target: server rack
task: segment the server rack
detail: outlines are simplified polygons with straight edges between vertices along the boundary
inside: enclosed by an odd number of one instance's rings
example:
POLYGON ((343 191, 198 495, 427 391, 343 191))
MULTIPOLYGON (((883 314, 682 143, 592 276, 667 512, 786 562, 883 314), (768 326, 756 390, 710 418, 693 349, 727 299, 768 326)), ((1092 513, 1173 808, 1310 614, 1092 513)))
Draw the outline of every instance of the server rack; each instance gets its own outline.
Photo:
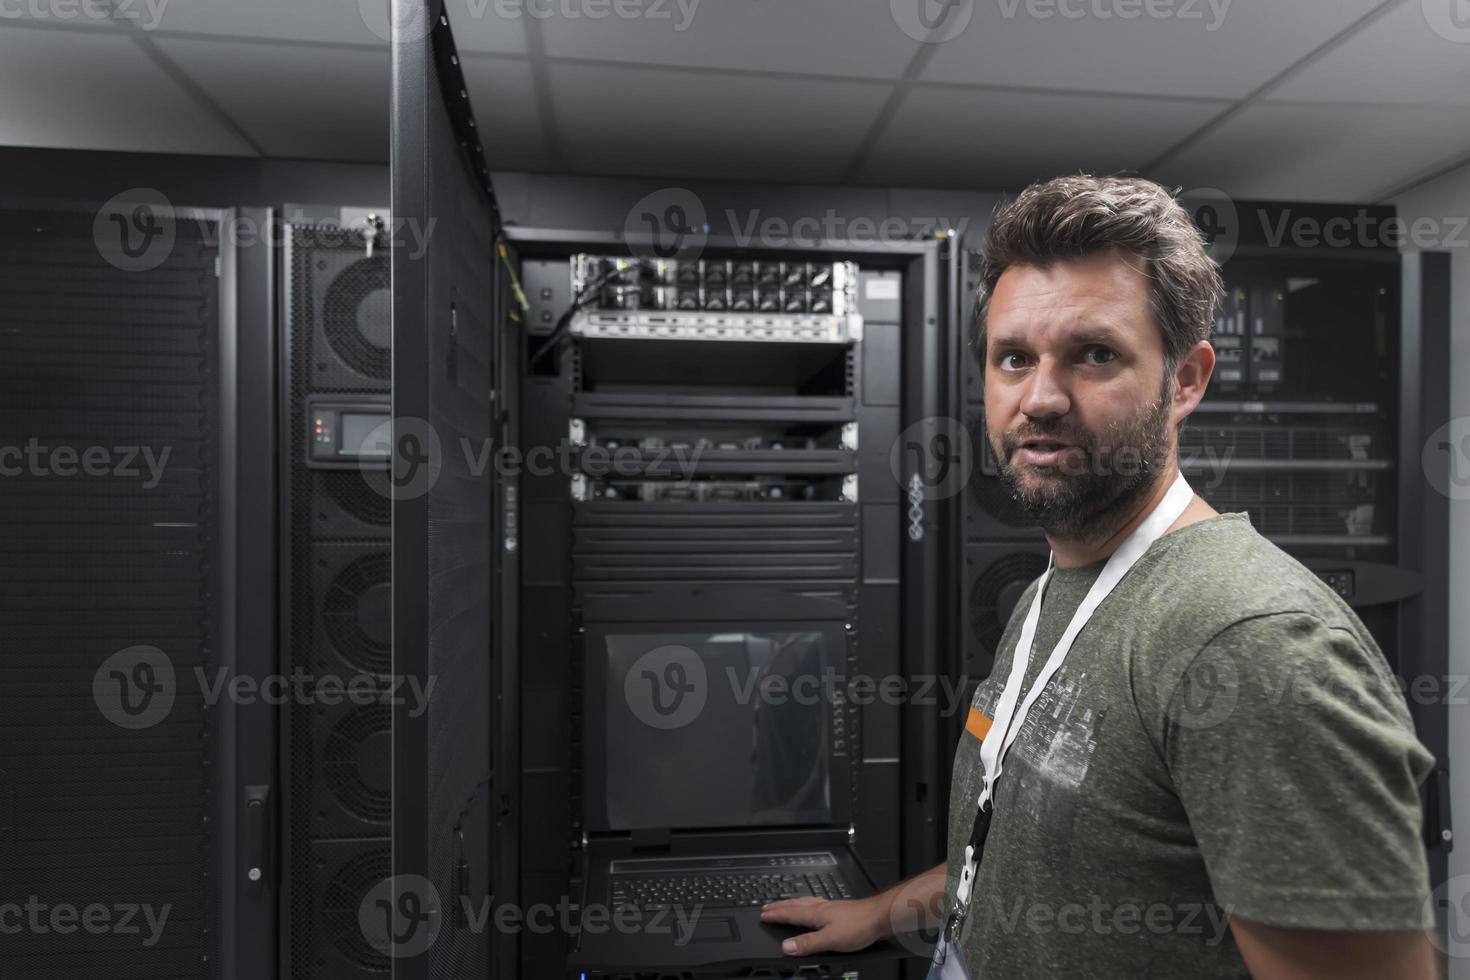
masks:
MULTIPOLYGON (((685 322, 665 319, 670 337, 621 340, 614 331, 634 318, 613 315, 531 364, 573 298, 577 258, 629 256, 628 244, 615 235, 508 228, 521 261, 520 277, 530 301, 521 384, 522 447, 572 445, 572 471, 525 476, 521 482, 523 760, 521 846, 522 900, 529 904, 567 894, 581 834, 578 631, 596 621, 836 620, 852 631, 850 670, 870 675, 936 675, 940 660, 939 583, 949 528, 940 502, 910 495, 907 483, 928 462, 891 453, 905 427, 940 413, 945 339, 947 240, 878 246, 825 241, 808 250, 751 250, 716 237, 706 241, 701 262, 736 282, 719 296, 739 301, 740 275, 761 279, 760 263, 854 263, 862 315, 861 338, 847 348, 806 338, 764 341, 782 347, 788 377, 771 377, 768 391, 748 390, 759 345, 677 336, 685 322), (676 473, 666 450, 681 441, 692 445, 702 431, 711 438, 679 498, 659 497, 659 482, 676 473), (634 469, 622 479, 588 479, 583 452, 610 444, 637 450, 634 469), (691 380, 700 360, 679 361, 698 346, 721 348, 721 377, 703 388, 691 380), (775 505, 761 491, 810 493, 812 499, 775 505), (765 578, 780 579, 785 588, 761 588, 765 578)), ((846 711, 865 763, 858 767, 855 840, 880 887, 937 863, 942 851, 941 773, 934 710, 874 704, 846 711)), ((523 975, 553 975, 565 967, 565 939, 554 936, 524 936, 520 959, 523 975)), ((677 303, 676 277, 661 305, 677 303)))

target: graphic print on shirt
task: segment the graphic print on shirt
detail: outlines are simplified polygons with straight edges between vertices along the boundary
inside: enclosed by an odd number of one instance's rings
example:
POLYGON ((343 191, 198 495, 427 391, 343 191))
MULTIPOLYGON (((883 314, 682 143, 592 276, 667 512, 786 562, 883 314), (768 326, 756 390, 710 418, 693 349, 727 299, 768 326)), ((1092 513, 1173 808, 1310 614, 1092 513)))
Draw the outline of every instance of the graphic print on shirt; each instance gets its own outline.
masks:
MULTIPOLYGON (((1032 819, 1049 842, 1048 856, 1062 867, 1070 857, 1073 823, 1079 795, 1098 744, 1098 732, 1107 711, 1078 705, 1078 696, 1085 688, 1087 672, 1070 673, 1064 667, 1038 697, 1006 757, 1001 782, 1010 786, 997 791, 998 798, 1032 819)), ((993 714, 994 704, 980 705, 987 714, 993 714)))

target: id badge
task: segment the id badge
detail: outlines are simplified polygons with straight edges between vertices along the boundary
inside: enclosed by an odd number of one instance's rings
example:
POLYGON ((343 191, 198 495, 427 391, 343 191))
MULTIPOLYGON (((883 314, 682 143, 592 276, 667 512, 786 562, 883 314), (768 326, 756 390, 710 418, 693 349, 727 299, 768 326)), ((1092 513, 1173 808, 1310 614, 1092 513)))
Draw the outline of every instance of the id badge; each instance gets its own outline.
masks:
POLYGON ((962 947, 957 943, 951 944, 942 934, 936 944, 927 980, 971 980, 962 947))

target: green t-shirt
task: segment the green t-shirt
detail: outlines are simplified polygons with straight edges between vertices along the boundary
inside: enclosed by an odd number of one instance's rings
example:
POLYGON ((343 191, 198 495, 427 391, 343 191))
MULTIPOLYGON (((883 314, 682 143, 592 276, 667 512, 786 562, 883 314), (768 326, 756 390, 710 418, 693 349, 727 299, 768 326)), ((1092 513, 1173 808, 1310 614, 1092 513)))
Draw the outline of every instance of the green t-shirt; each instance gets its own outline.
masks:
MULTIPOLYGON (((1400 688, 1378 646, 1348 606, 1310 571, 1253 530, 1246 514, 1225 514, 1186 526, 1157 540, 1095 612, 1010 747, 995 794, 993 819, 961 939, 972 976, 979 978, 1249 977, 1226 921, 1230 915, 1282 927, 1351 930, 1408 930, 1431 926, 1418 790, 1434 761, 1415 736, 1400 688)), ((951 903, 981 781, 979 730, 992 718, 1035 587, 1034 582, 1018 603, 1000 644, 994 670, 977 691, 955 758, 949 819, 947 900, 951 903)), ((1046 593, 1022 692, 1026 692, 1104 563, 1055 571, 1046 593)))

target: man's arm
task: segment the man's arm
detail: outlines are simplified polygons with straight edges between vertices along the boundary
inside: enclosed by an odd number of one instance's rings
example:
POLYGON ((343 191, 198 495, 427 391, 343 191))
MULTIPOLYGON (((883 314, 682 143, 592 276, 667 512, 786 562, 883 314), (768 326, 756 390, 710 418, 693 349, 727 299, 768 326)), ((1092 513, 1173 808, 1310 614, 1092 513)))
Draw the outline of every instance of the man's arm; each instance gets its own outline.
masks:
POLYGON ((1230 925, 1241 954, 1255 980, 1434 980, 1438 975, 1434 951, 1428 938, 1422 931, 1353 932, 1337 930, 1284 929, 1231 916, 1230 925))
POLYGON ((946 882, 946 865, 940 865, 872 897, 855 900, 827 900, 810 897, 783 900, 766 905, 761 911, 761 921, 768 923, 801 926, 812 930, 785 940, 782 949, 787 955, 804 956, 828 951, 851 952, 893 935, 938 927, 942 921, 946 882))

